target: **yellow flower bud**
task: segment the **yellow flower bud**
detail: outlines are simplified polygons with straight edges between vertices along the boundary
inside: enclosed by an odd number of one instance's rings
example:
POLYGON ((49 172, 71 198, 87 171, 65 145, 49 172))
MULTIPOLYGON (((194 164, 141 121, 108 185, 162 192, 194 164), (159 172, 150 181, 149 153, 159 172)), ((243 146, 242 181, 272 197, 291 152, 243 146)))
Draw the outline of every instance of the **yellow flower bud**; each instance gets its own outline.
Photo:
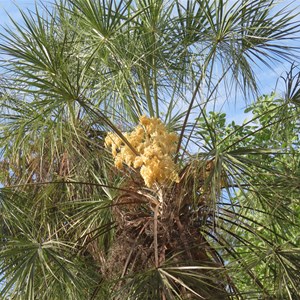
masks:
POLYGON ((147 187, 152 187, 155 182, 162 184, 169 182, 179 182, 179 177, 176 170, 176 166, 171 157, 176 152, 176 143, 178 139, 176 133, 169 133, 163 123, 157 118, 149 118, 145 116, 140 116, 140 124, 130 133, 123 133, 124 136, 128 141, 137 151, 140 155, 136 155, 115 133, 108 133, 105 139, 105 147, 111 148, 112 154, 115 160, 115 165, 118 169, 122 169, 124 163, 135 168, 141 168, 140 173, 147 187))

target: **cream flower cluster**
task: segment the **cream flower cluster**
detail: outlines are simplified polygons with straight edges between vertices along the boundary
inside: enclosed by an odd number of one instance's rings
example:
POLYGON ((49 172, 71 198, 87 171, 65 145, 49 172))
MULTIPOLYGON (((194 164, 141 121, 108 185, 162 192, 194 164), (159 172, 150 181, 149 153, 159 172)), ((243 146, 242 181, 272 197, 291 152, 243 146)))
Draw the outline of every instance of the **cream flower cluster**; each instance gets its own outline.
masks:
POLYGON ((171 159, 176 150, 176 143, 178 139, 177 134, 167 132, 165 125, 157 118, 149 118, 145 116, 141 116, 140 121, 136 128, 130 133, 122 133, 132 146, 137 151, 138 155, 133 152, 130 148, 119 136, 114 133, 108 133, 108 134, 105 140, 105 146, 110 147, 115 161, 115 166, 119 169, 123 168, 123 163, 134 168, 140 168, 140 173, 147 187, 152 187, 155 182, 162 184, 169 182, 178 182, 179 178, 174 161, 171 159))

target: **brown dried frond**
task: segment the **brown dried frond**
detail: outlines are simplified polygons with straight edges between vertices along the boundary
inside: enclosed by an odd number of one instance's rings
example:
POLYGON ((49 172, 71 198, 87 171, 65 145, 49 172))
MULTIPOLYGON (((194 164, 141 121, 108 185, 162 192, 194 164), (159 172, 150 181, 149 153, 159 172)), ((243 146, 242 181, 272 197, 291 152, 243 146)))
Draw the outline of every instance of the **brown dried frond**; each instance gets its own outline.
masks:
MULTIPOLYGON (((107 256, 107 267, 106 274, 113 278, 122 278, 135 273, 163 266, 167 263, 175 267, 199 265, 215 268, 223 268, 223 263, 200 231, 198 226, 204 226, 212 213, 209 201, 210 193, 209 176, 213 176, 214 166, 214 160, 202 161, 188 164, 179 174, 180 182, 162 186, 158 185, 147 189, 136 176, 135 181, 128 179, 124 184, 124 189, 114 201, 113 212, 117 227, 114 241, 107 256)), ((216 275, 216 282, 210 282, 211 286, 216 286, 218 290, 225 288, 216 275)), ((205 276, 208 271, 198 269, 199 274, 205 276)), ((199 287, 193 286, 197 293, 204 295, 199 287)))

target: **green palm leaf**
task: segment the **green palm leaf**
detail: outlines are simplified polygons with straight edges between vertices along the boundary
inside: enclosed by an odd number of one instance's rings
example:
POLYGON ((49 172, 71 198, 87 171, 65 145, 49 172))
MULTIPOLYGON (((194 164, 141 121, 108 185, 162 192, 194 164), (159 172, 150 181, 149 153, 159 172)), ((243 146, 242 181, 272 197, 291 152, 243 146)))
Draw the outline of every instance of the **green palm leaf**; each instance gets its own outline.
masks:
POLYGON ((21 23, 11 18, 12 26, 3 29, 0 39, 1 68, 0 95, 0 211, 1 233, 0 250, 1 298, 6 299, 169 299, 299 299, 299 164, 299 71, 294 63, 299 57, 298 40, 299 24, 297 11, 271 0, 234 1, 87 0, 55 1, 51 8, 46 5, 36 6, 33 12, 20 11, 21 23), (287 61, 293 65, 283 78, 286 90, 283 97, 270 90, 270 95, 261 95, 257 67, 270 68, 287 61), (225 105, 231 105, 233 99, 240 106, 245 103, 250 120, 240 124, 227 121, 225 105))

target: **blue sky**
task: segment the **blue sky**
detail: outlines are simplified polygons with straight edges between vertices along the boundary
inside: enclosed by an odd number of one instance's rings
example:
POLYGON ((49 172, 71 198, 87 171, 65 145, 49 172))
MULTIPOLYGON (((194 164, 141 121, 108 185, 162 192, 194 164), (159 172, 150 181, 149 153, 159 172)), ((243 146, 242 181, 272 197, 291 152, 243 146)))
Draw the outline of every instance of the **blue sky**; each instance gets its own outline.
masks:
MULTIPOLYGON (((29 9, 34 9, 35 1, 33 0, 0 0, 0 25, 5 26, 11 24, 7 13, 16 21, 21 21, 21 17, 18 11, 17 7, 18 7, 24 10, 29 9)), ((270 94, 275 87, 277 79, 284 74, 284 71, 289 69, 289 64, 278 63, 278 64, 274 66, 274 70, 265 69, 257 70, 260 83, 261 92, 266 94, 270 94)), ((225 109, 229 118, 233 119, 239 123, 244 119, 243 110, 245 106, 244 104, 236 105, 237 103, 229 102, 222 108, 225 109)), ((299 4, 300 6, 300 0, 283 0, 281 6, 286 6, 284 5, 290 4, 294 11, 300 11, 299 4)), ((279 85, 278 88, 278 94, 284 88, 279 85)), ((300 40, 294 45, 300 48, 300 40)), ((46 0, 48 1, 43 1, 44 4, 51 3, 51 0, 46 0)), ((240 1, 242 0, 230 0, 230 2, 240 1)), ((249 102, 253 100, 254 99, 249 99, 249 102)), ((300 21, 300 15, 299 18, 300 21)))
POLYGON ((34 8, 34 1, 32 0, 14 0, 16 1, 8 0, 0 0, 0 23, 2 26, 8 24, 9 24, 9 17, 8 19, 7 13, 8 13, 16 20, 20 19, 20 15, 17 8, 18 7, 22 9, 27 9, 27 8, 31 9, 34 8))

